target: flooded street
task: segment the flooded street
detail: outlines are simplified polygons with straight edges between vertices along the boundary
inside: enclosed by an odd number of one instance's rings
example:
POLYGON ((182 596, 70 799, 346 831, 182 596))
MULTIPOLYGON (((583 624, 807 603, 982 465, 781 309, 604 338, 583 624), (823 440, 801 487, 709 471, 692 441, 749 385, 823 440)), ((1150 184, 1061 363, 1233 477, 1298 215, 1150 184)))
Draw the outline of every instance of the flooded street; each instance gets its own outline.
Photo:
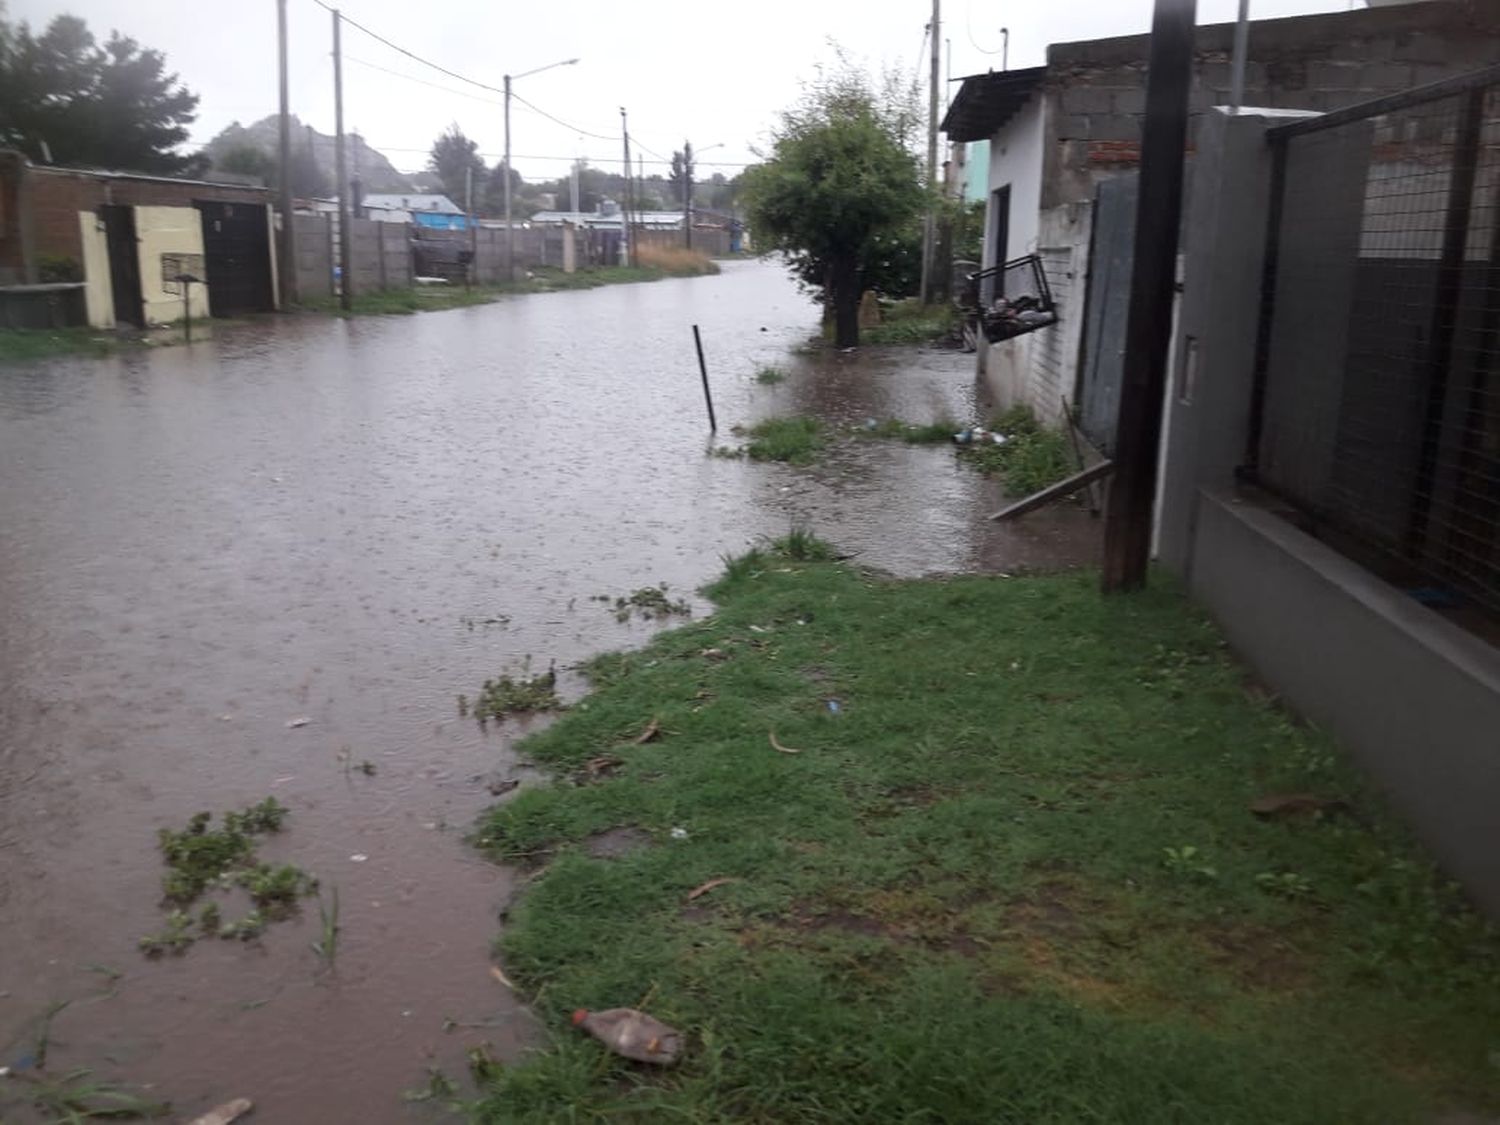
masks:
POLYGON ((483 862, 463 841, 494 780, 514 773, 513 724, 486 730, 458 715, 454 697, 529 659, 537 669, 640 641, 647 631, 590 598, 663 582, 688 593, 718 573, 721 556, 802 522, 867 563, 899 574, 1048 565, 1090 555, 1094 526, 1078 508, 1048 511, 1003 528, 982 519, 1001 504, 997 489, 941 449, 859 441, 808 470, 712 458, 689 326, 701 324, 724 444, 731 424, 774 413, 810 412, 836 423, 975 415, 973 356, 913 349, 797 357, 792 351, 817 328, 817 311, 776 265, 737 261, 720 276, 533 296, 423 316, 336 320, 296 316, 223 327, 189 346, 0 368, 0 1042, 5 1066, 27 1050, 27 1030, 51 1004, 73 1000, 52 1022, 48 1071, 88 1066, 99 1076, 150 1086, 184 1117, 240 1095, 268 1122, 395 1122, 432 1112, 401 1100, 435 1064, 460 1077, 465 1047, 484 1041, 511 1058, 539 1033, 488 970, 488 952, 516 875, 483 862), (319 972, 317 902, 253 943, 201 940, 183 956, 144 959, 136 940, 163 925, 156 831, 271 795, 291 809, 285 831, 262 846, 262 858, 302 864, 340 894, 342 931, 335 973, 319 972), (762 363, 791 373, 778 387, 753 381, 762 363))

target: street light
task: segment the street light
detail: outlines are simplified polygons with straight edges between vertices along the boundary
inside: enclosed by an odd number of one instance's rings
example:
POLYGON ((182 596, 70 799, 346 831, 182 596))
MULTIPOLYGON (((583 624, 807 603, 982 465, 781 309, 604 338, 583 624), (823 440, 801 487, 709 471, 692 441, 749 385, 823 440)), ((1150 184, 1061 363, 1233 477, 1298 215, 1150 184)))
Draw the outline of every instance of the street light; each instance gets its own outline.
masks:
MULTIPOLYGON (((683 156, 684 190, 684 220, 685 248, 692 249, 692 199, 694 151, 690 141, 685 141, 683 156)), ((701 150, 699 154, 709 152, 716 148, 725 147, 723 143, 715 143, 701 150)))
POLYGON ((555 67, 575 65, 579 62, 578 57, 545 65, 514 76, 508 74, 504 75, 504 174, 503 178, 504 214, 506 229, 506 271, 507 281, 514 281, 514 236, 512 222, 511 156, 511 101, 513 80, 530 76, 555 67))

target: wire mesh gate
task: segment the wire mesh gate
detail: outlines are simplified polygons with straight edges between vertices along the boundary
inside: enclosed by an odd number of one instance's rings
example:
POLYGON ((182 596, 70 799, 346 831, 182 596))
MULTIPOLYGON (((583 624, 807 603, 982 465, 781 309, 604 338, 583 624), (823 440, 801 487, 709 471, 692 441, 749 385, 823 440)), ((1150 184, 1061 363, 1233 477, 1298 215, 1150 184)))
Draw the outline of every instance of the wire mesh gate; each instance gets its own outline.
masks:
POLYGON ((1498 67, 1269 130, 1273 159, 1272 193, 1246 475, 1305 514, 1318 533, 1394 580, 1436 601, 1468 601, 1500 611, 1500 382, 1495 351, 1500 342, 1500 71, 1498 67))

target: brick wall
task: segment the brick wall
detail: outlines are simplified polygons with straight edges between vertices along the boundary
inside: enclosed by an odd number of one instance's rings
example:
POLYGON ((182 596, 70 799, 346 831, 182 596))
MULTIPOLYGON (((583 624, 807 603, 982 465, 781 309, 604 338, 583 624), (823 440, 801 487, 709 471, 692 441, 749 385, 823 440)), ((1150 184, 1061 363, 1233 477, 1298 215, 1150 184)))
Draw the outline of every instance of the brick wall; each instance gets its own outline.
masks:
POLYGON ((142 206, 191 206, 195 201, 239 202, 263 207, 271 198, 267 189, 186 181, 128 177, 114 177, 32 165, 25 173, 30 197, 28 214, 34 256, 64 256, 82 261, 82 248, 77 213, 107 204, 142 206))

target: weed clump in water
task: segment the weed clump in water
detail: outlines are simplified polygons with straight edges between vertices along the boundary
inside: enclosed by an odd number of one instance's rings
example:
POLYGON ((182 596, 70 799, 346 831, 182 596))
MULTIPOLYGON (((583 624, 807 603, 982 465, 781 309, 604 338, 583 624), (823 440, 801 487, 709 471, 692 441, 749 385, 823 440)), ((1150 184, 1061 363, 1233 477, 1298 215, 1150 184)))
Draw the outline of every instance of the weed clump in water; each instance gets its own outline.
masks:
MULTIPOLYGON (((656 587, 642 587, 628 595, 614 598, 615 619, 623 623, 633 615, 637 615, 646 620, 664 620, 674 616, 691 616, 692 609, 685 599, 672 600, 668 595, 668 586, 664 582, 656 587)), ((608 600, 608 595, 598 595, 598 600, 608 600)))
POLYGON ((796 561, 827 561, 836 558, 836 553, 832 545, 819 538, 806 528, 794 526, 787 535, 775 540, 771 545, 773 550, 786 558, 796 561))
POLYGON ((532 676, 524 674, 515 677, 504 675, 485 681, 478 697, 471 706, 472 714, 482 723, 490 719, 500 720, 509 715, 554 711, 562 708, 561 700, 556 693, 556 666, 549 666, 548 672, 532 676))
POLYGON ((239 886, 247 892, 256 908, 242 921, 223 926, 220 903, 211 900, 202 907, 196 921, 200 935, 247 939, 262 933, 267 920, 287 918, 295 912, 298 899, 316 890, 317 879, 291 863, 278 866, 257 862, 254 837, 280 832, 289 811, 272 796, 243 810, 224 813, 220 828, 212 827, 212 813, 195 813, 184 830, 160 829, 157 843, 169 870, 163 877, 164 899, 173 906, 162 931, 140 938, 139 947, 149 955, 184 952, 194 941, 194 919, 187 909, 208 891, 239 886))
POLYGON ((776 385, 786 380, 787 374, 783 369, 773 366, 763 366, 755 373, 755 380, 758 384, 767 385, 776 385))

